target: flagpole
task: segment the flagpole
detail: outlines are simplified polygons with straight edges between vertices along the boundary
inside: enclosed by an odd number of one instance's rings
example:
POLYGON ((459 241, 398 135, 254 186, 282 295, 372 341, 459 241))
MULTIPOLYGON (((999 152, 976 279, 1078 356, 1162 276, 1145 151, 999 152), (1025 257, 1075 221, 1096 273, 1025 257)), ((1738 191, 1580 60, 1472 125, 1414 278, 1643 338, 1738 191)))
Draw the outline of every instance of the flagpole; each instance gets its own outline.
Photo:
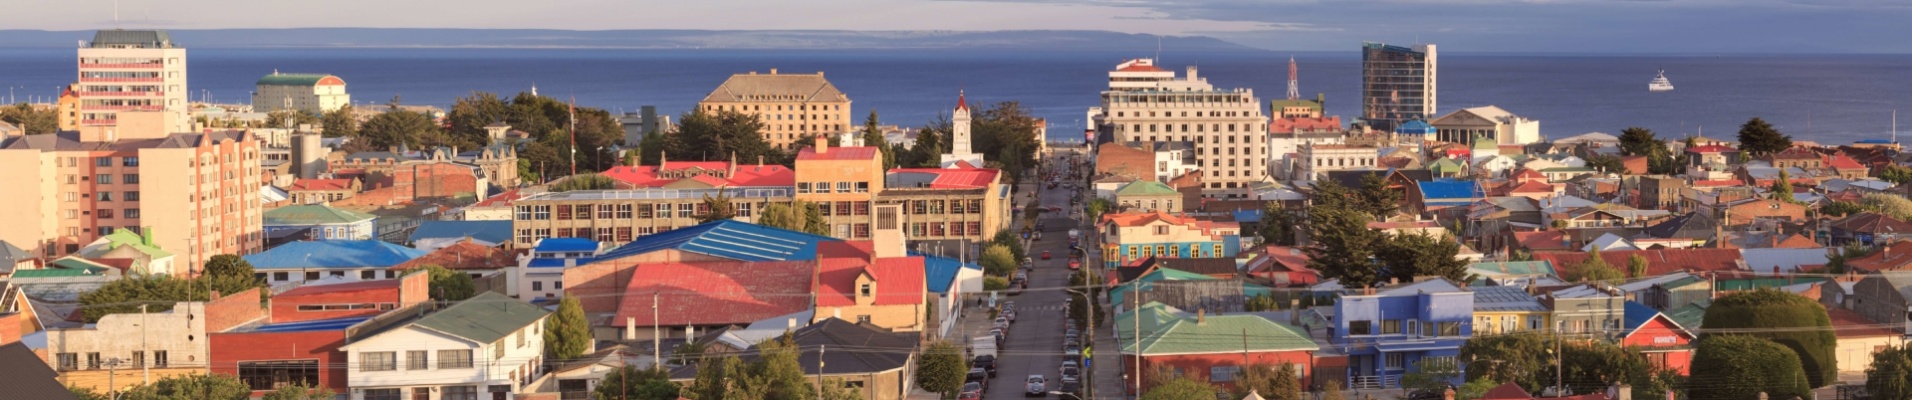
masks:
POLYGON ((571 168, 571 175, 576 175, 576 151, 577 153, 575 138, 576 121, 575 118, 575 97, 573 96, 567 110, 569 119, 569 135, 570 147, 569 151, 571 168))

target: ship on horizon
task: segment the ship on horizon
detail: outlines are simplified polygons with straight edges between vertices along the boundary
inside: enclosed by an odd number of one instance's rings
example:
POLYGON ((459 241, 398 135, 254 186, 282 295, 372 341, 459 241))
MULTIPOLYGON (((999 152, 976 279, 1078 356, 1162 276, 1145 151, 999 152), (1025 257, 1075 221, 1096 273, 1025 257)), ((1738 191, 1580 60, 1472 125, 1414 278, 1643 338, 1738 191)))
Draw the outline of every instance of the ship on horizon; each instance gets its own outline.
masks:
POLYGON ((1664 70, 1661 69, 1656 77, 1648 83, 1648 88, 1650 92, 1657 92, 1670 91, 1674 90, 1674 86, 1670 82, 1664 75, 1664 70))

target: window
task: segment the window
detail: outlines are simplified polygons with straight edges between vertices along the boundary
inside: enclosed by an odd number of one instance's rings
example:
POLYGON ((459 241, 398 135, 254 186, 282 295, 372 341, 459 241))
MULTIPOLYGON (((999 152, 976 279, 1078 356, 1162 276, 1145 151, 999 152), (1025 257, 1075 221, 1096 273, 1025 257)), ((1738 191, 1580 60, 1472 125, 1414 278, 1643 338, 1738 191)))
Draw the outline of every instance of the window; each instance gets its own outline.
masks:
POLYGON ((869 215, 869 204, 862 202, 853 202, 852 205, 852 210, 851 214, 856 215, 869 215))
POLYGON ((97 210, 97 214, 98 218, 103 219, 112 219, 114 210, 110 209, 101 209, 97 210))
POLYGON ((1372 321, 1366 320, 1360 320, 1356 321, 1350 321, 1348 335, 1367 335, 1372 334, 1372 321))
MULTIPOLYGON (((836 186, 837 186, 836 192, 841 193, 850 193, 852 190, 852 182, 837 182, 836 186)), ((863 191, 867 191, 867 189, 863 191)))
POLYGON ((702 203, 682 203, 678 205, 677 218, 691 218, 695 216, 695 206, 702 203))
POLYGON ((101 167, 107 167, 112 166, 111 157, 100 157, 95 159, 96 166, 101 167))
POLYGON ((308 281, 320 279, 320 272, 312 271, 305 273, 304 280, 308 280, 308 281))
POLYGON ((439 360, 438 365, 438 369, 447 369, 472 368, 472 351, 468 349, 462 350, 438 350, 438 356, 439 360))
POLYGON ((364 352, 360 354, 360 371, 392 371, 396 369, 396 356, 394 352, 364 352))
POLYGON ((423 351, 416 350, 407 352, 407 370, 425 370, 429 368, 429 356, 428 351, 423 351))
POLYGON ((102 368, 102 361, 101 354, 97 352, 86 353, 87 363, 87 369, 97 370, 102 368))
POLYGON ((853 230, 855 238, 870 238, 870 225, 865 223, 853 224, 853 230))
POLYGON ((865 193, 869 192, 870 186, 868 182, 856 182, 856 187, 855 192, 860 193, 865 193))
POLYGON ((528 331, 528 329, 519 329, 516 334, 517 344, 517 348, 523 348, 527 343, 526 338, 526 334, 528 331))
POLYGON ((141 218, 140 209, 134 208, 130 208, 128 209, 124 209, 123 213, 123 217, 128 218, 141 218))
POLYGON ((359 279, 363 280, 372 280, 377 278, 376 271, 367 270, 365 271, 361 271, 359 279))
POLYGON ((138 174, 123 174, 123 183, 128 184, 136 184, 140 183, 138 174))
POLYGON ((868 297, 872 295, 872 285, 867 283, 859 286, 859 296, 864 297, 868 297))
POLYGON ((515 213, 514 218, 520 220, 527 220, 532 219, 532 206, 525 205, 515 206, 515 213))
POLYGON ((1387 370, 1400 370, 1404 369, 1404 357, 1402 353, 1386 353, 1384 356, 1384 365, 1387 370))
POLYGON ((556 209, 557 211, 557 220, 568 220, 572 219, 572 209, 573 209, 571 205, 558 205, 556 209))
POLYGON ((289 272, 274 272, 272 275, 272 280, 282 282, 289 280, 289 272))
POLYGON ((807 194, 811 192, 811 184, 808 182, 797 182, 797 193, 802 194, 807 194))
POLYGON ((628 204, 621 204, 616 206, 616 211, 615 218, 627 219, 632 218, 633 210, 634 205, 628 204))
POLYGON ((135 167, 139 166, 139 161, 138 157, 123 157, 122 160, 122 165, 128 167, 135 167))
POLYGON ((57 358, 58 368, 63 371, 77 369, 78 363, 78 355, 75 353, 58 353, 57 358))
POLYGON ((384 389, 364 389, 363 391, 365 400, 402 400, 401 390, 396 388, 386 388, 384 389))
POLYGON ((543 289, 542 281, 532 281, 531 284, 532 290, 537 291, 542 291, 543 289))
MULTIPOLYGON (((123 192, 123 197, 122 197, 124 201, 139 201, 140 199, 139 192, 135 191, 129 191, 127 192, 123 192)), ((137 182, 129 181, 126 183, 135 183, 137 182)))
POLYGON ((1228 382, 1233 382, 1240 373, 1242 368, 1236 366, 1218 366, 1214 367, 1210 367, 1210 377, 1209 381, 1213 383, 1228 382))
POLYGON ((1439 328, 1438 336, 1445 337, 1454 337, 1461 336, 1461 322, 1442 322, 1438 324, 1439 328))
POLYGON ((1381 323, 1381 334, 1401 334, 1402 332, 1401 320, 1383 320, 1381 323))
POLYGON ((1530 330, 1539 331, 1544 329, 1544 324, 1542 316, 1530 316, 1528 319, 1528 329, 1530 330))
POLYGON ((862 324, 867 324, 871 323, 871 316, 866 314, 864 315, 859 315, 856 319, 857 323, 862 324))
POLYGON ((238 363, 238 378, 253 390, 273 390, 287 386, 316 386, 318 382, 318 360, 288 360, 286 361, 255 361, 238 363))
POLYGON ((141 351, 132 351, 132 368, 140 368, 145 366, 146 361, 146 357, 145 352, 141 351))
POLYGON ((169 364, 168 352, 163 350, 153 351, 154 367, 157 368, 166 368, 169 364))

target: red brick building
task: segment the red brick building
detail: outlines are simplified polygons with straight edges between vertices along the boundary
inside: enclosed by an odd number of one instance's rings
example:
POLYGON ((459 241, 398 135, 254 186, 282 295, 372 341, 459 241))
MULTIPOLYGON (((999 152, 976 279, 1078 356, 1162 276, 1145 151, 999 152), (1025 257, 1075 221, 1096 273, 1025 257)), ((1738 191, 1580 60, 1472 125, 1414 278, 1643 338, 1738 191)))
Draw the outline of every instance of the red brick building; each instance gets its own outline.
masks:
MULTIPOLYGON (((1302 373, 1300 381, 1305 388, 1314 379, 1314 353, 1321 348, 1301 329, 1271 321, 1260 316, 1248 314, 1208 315, 1200 311, 1191 313, 1151 301, 1135 310, 1116 316, 1115 324, 1122 371, 1135 371, 1138 367, 1143 371, 1158 371, 1165 368, 1177 375, 1232 390, 1244 366, 1262 364, 1276 366, 1291 364, 1302 373)), ((1143 393, 1151 388, 1146 385, 1133 393, 1143 393)))
POLYGON ((429 275, 422 273, 413 273, 397 279, 361 281, 335 284, 306 286, 293 289, 274 296, 270 308, 269 322, 275 324, 293 322, 376 316, 383 312, 427 301, 429 297, 429 275))
POLYGON ((344 352, 338 350, 346 341, 347 328, 364 321, 366 317, 347 318, 268 324, 252 324, 208 335, 210 373, 237 376, 251 387, 255 396, 261 395, 278 385, 303 384, 326 387, 336 393, 350 393, 346 378, 350 365, 344 352))

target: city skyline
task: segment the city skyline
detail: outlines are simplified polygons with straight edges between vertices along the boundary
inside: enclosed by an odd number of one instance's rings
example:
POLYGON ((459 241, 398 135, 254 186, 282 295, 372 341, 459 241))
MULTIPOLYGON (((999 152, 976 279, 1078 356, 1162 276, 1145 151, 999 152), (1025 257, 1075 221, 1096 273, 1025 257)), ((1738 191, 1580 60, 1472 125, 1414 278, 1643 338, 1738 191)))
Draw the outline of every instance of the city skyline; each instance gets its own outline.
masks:
POLYGON ((1912 3, 1896 0, 1815 2, 1761 0, 1746 2, 1698 1, 1469 0, 1453 2, 1414 0, 1236 2, 1220 0, 1196 0, 1167 3, 1096 0, 995 0, 973 1, 905 0, 842 0, 795 3, 760 0, 642 4, 596 0, 560 0, 534 10, 511 10, 507 7, 469 7, 467 3, 430 0, 389 3, 352 0, 319 9, 279 3, 216 3, 200 0, 167 3, 130 1, 89 1, 85 8, 32 3, 15 6, 3 25, 13 29, 80 30, 104 28, 149 29, 323 28, 334 27, 606 30, 647 29, 742 30, 979 31, 1010 30, 1101 30, 1132 33, 1214 37, 1257 48, 1300 51, 1341 50, 1361 41, 1440 43, 1458 51, 1511 52, 1670 52, 1893 53, 1912 52, 1912 44, 1884 43, 1866 39, 1911 35, 1912 29, 1897 23, 1912 15, 1912 3))

